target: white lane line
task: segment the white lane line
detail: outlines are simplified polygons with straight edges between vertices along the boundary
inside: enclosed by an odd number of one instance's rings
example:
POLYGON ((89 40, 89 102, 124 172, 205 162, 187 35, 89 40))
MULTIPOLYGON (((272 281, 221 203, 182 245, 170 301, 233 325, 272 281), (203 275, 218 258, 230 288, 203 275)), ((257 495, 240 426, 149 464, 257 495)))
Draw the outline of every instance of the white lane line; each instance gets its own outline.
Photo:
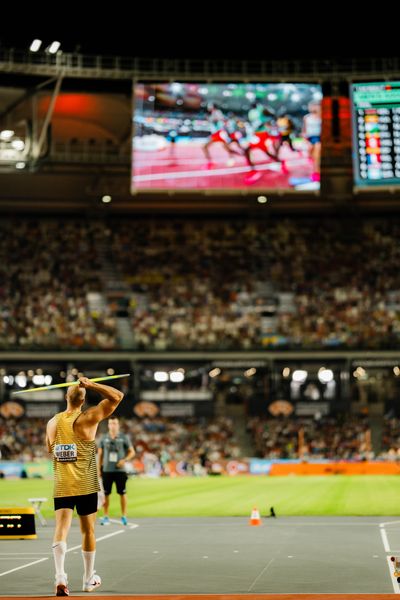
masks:
POLYGON ((11 573, 28 567, 39 563, 44 561, 48 560, 47 556, 46 558, 42 558, 38 560, 28 563, 7 571, 5 572, 0 573, 0 577, 11 573))
POLYGON ((110 518, 110 522, 117 524, 126 528, 127 527, 130 529, 134 529, 139 527, 139 524, 133 523, 129 523, 128 521, 127 525, 125 525, 123 526, 120 520, 110 518))
MULTIPOLYGON (((337 523, 329 522, 313 522, 313 521, 301 523, 291 523, 288 521, 284 522, 282 518, 281 524, 292 529, 295 527, 309 527, 319 526, 344 527, 373 527, 375 528, 380 524, 376 522, 341 522, 337 523)), ((205 523, 163 523, 161 520, 158 524, 152 520, 141 524, 147 528, 173 528, 173 529, 186 527, 197 528, 203 528, 205 523)), ((215 523, 210 522, 206 523, 214 528, 225 528, 227 524, 221 523, 215 523)), ((234 527, 238 523, 233 523, 234 527)))
MULTIPOLYGON (((119 530, 108 534, 107 534, 98 538, 96 538, 96 542, 102 541, 103 540, 114 536, 119 534, 124 533, 125 530, 119 530)), ((80 545, 77 545, 67 549, 67 553, 77 549, 81 548, 82 544, 78 544, 80 545)))
POLYGON ((400 522, 400 520, 396 520, 396 521, 385 522, 381 523, 380 524, 381 527, 385 527, 386 525, 399 524, 400 522))
POLYGON ((252 584, 247 591, 250 592, 256 583, 259 579, 269 567, 274 560, 274 558, 271 558, 270 560, 260 573, 255 579, 252 584))
POLYGON ((8 552, 6 553, 0 553, 0 557, 3 556, 26 556, 24 557, 33 556, 40 556, 47 555, 51 556, 49 552, 33 552, 35 553, 22 552, 14 553, 8 552))
MULTIPOLYGON (((390 560, 390 556, 386 556, 386 558, 389 570, 389 575, 392 583, 393 589, 395 594, 400 594, 400 587, 397 580, 394 576, 394 562, 390 560)), ((388 553, 393 554, 390 549, 390 547, 386 531, 384 527, 386 523, 380 523, 380 532, 385 552, 388 553)))
POLYGON ((15 556, 5 557, 4 555, 4 557, 0 557, 0 562, 3 561, 14 561, 21 560, 25 561, 29 558, 28 557, 20 556, 21 557, 15 556))
POLYGON ((389 556, 385 557, 387 558, 388 565, 390 576, 395 594, 400 594, 400 587, 395 577, 394 576, 394 562, 390 560, 389 556))
POLYGON ((109 518, 110 522, 115 523, 121 526, 122 524, 120 520, 110 518, 110 520, 109 518))
MULTIPOLYGON (((134 523, 132 524, 128 523, 127 526, 123 526, 125 527, 129 526, 129 529, 134 529, 140 526, 139 525, 134 523)), ((113 520, 111 517, 110 522, 115 523, 121 526, 122 526, 121 521, 114 519, 113 520)))
POLYGON ((95 539, 97 542, 102 540, 107 539, 116 535, 124 533, 126 531, 123 529, 117 531, 100 537, 95 539))
MULTIPOLYGON (((49 560, 49 557, 45 557, 40 559, 15 568, 4 572, 0 573, 0 577, 25 568, 32 566, 41 562, 49 560)), ((125 530, 119 530, 117 531, 95 539, 97 542, 101 541, 119 534, 124 533, 125 530)), ((66 552, 70 552, 79 549, 83 545, 79 544, 79 545, 68 548, 66 552)))
POLYGON ((384 530, 381 526, 380 531, 382 541, 385 551, 386 552, 390 553, 391 552, 389 543, 385 528, 384 530))

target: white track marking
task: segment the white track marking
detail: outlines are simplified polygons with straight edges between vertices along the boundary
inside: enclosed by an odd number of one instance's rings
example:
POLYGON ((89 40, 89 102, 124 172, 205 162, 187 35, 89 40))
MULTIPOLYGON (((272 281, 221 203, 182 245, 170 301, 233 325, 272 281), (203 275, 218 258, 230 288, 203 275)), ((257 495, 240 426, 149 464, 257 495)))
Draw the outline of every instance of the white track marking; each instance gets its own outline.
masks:
MULTIPOLYGON (((25 568, 32 566, 41 562, 49 560, 49 557, 46 557, 33 561, 10 570, 0 573, 0 577, 25 568)), ((125 532, 125 530, 119 530, 112 533, 96 538, 97 543, 98 542, 103 540, 125 532)), ((79 545, 68 548, 66 552, 71 552, 78 549, 82 546, 80 543, 79 545)))
POLYGON ((0 577, 11 573, 28 567, 39 563, 44 561, 48 560, 48 557, 46 557, 40 559, 15 568, 4 572, 0 573, 0 577))
MULTIPOLYGON (((400 594, 400 587, 394 575, 394 562, 390 560, 390 556, 386 556, 386 558, 389 570, 389 575, 392 583, 393 589, 395 594, 400 594)), ((388 553, 393 554, 393 551, 391 551, 390 546, 385 528, 385 523, 382 523, 378 526, 380 527, 380 532, 385 552, 388 553)), ((390 522, 393 523, 395 522, 390 522)))
MULTIPOLYGON (((307 527, 322 526, 343 527, 347 528, 348 527, 373 527, 375 528, 380 524, 376 522, 341 522, 337 523, 327 522, 317 522, 291 523, 287 521, 283 524, 291 527, 289 528, 300 527, 307 527)), ((147 522, 142 525, 148 528, 173 528, 173 529, 186 527, 197 528, 203 528, 205 524, 189 523, 164 523, 161 521, 157 523, 153 521, 151 522, 147 522)), ((213 526, 213 528, 225 528, 227 524, 221 523, 207 523, 213 526)), ((242 518, 246 520, 246 517, 242 518)))
MULTIPOLYGON (((120 520, 110 518, 110 522, 117 524, 121 526, 122 526, 122 524, 120 520)), ((124 527, 126 527, 125 525, 124 527)))
POLYGON ((390 556, 386 556, 390 575, 395 595, 396 594, 400 594, 400 587, 395 577, 394 576, 394 562, 390 560, 390 556))
POLYGON ((390 553, 391 551, 388 539, 386 532, 386 531, 381 525, 380 532, 381 536, 383 545, 384 546, 385 552, 390 553))
POLYGON ((8 561, 25 560, 23 561, 27 560, 28 557, 20 556, 10 556, 8 557, 4 556, 0 558, 0 562, 10 560, 8 561))
POLYGON ((380 527, 385 527, 386 525, 399 524, 400 524, 400 520, 395 520, 397 521, 393 521, 380 523, 380 527))
POLYGON ((115 532, 108 534, 107 534, 96 539, 97 542, 101 541, 105 539, 107 539, 116 535, 124 533, 125 531, 126 530, 122 529, 115 532))
MULTIPOLYGON (((38 556, 49 555, 50 557, 50 553, 48 552, 37 552, 31 553, 27 552, 23 552, 13 553, 9 552, 7 553, 0 553, 0 557, 3 556, 26 556, 24 557, 31 556, 38 556)), ((1 557, 0 559, 1 561, 1 557)))
POLYGON ((126 528, 127 527, 130 529, 134 529, 139 527, 139 524, 137 524, 133 523, 133 524, 128 523, 128 524, 123 526, 120 520, 114 519, 110 519, 110 522, 115 523, 126 528))
MULTIPOLYGON (((119 530, 112 533, 108 534, 107 534, 98 538, 96 538, 96 542, 102 541, 103 540, 114 536, 119 534, 124 533, 124 530, 119 530)), ((80 545, 77 545, 67 549, 67 553, 78 549, 82 547, 82 544, 78 544, 80 545)))
POLYGON ((247 591, 250 592, 258 580, 264 573, 269 567, 274 560, 274 558, 271 558, 270 560, 260 573, 255 579, 247 591))

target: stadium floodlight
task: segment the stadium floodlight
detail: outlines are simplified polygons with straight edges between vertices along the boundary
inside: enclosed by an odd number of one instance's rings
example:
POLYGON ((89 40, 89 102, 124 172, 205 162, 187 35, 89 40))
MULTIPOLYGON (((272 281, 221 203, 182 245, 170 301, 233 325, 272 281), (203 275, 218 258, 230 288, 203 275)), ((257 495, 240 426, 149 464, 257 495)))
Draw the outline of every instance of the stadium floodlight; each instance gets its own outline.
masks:
POLYGON ((49 46, 46 51, 50 54, 56 54, 58 51, 61 45, 59 41, 53 41, 49 46))
POLYGON ((169 375, 170 381, 176 383, 183 382, 185 377, 183 372, 179 371, 171 371, 169 375))
POLYGON ((330 382, 334 379, 334 374, 332 370, 331 369, 327 369, 323 366, 318 372, 318 378, 321 383, 326 384, 330 382))
POLYGON ((167 382, 169 377, 167 372, 165 371, 158 371, 154 372, 154 380, 158 382, 167 382))
POLYGON ((40 48, 42 44, 42 40, 38 39, 34 39, 31 44, 29 50, 32 52, 37 52, 40 48))
POLYGON ((26 387, 27 383, 27 379, 25 374, 22 372, 21 372, 17 374, 15 378, 15 382, 18 386, 22 388, 26 387))
POLYGON ((14 135, 14 130, 7 129, 0 131, 0 140, 5 141, 9 141, 14 135))
POLYGON ((15 150, 20 151, 24 150, 25 146, 25 142, 23 140, 19 139, 16 139, 11 141, 11 145, 15 150))
POLYGON ((304 383, 306 380, 308 376, 308 372, 306 370, 298 369, 294 371, 292 375, 292 380, 297 383, 304 383))
POLYGON ((221 369, 220 369, 217 367, 216 367, 209 372, 209 376, 212 378, 216 377, 221 373, 221 369))
POLYGON ((244 373, 245 376, 249 378, 256 374, 256 368, 252 367, 252 368, 247 369, 244 373))

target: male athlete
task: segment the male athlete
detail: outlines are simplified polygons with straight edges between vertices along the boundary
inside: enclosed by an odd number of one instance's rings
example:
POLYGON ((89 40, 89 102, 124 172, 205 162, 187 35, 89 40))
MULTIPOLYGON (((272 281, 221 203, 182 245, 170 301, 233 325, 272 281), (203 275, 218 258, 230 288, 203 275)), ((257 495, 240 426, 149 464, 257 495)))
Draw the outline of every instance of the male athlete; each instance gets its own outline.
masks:
POLYGON ((94 569, 96 543, 94 529, 98 503, 98 492, 100 488, 97 474, 95 437, 99 422, 112 414, 123 398, 123 393, 113 387, 96 383, 82 376, 79 385, 69 387, 66 395, 67 407, 65 411, 55 415, 47 424, 46 437, 48 451, 53 454, 54 480, 54 503, 56 520, 54 538, 52 546, 56 572, 55 578, 56 596, 69 596, 67 577, 64 568, 64 564, 67 547, 67 538, 71 523, 74 506, 79 516, 82 538, 82 552, 84 567, 83 592, 91 592, 101 586, 101 579, 94 569), (101 394, 103 398, 98 405, 82 411, 82 406, 85 400, 86 389, 92 390, 101 394))
POLYGON ((110 524, 109 513, 109 497, 111 493, 114 481, 118 492, 120 496, 121 514, 121 521, 123 525, 127 525, 127 505, 126 484, 128 477, 125 468, 125 464, 131 460, 135 455, 135 451, 128 436, 120 431, 119 419, 115 416, 111 416, 108 420, 108 433, 102 436, 99 444, 98 455, 98 468, 101 475, 104 487, 105 500, 104 505, 104 516, 101 520, 101 525, 106 525, 110 524))

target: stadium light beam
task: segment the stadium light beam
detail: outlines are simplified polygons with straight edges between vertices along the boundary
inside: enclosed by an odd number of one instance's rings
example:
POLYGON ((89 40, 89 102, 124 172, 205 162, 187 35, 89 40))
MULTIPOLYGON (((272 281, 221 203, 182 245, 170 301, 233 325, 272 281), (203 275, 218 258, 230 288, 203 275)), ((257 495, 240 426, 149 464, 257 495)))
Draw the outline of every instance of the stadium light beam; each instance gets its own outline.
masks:
POLYGON ((38 39, 34 39, 31 44, 29 50, 34 53, 38 51, 39 51, 40 48, 42 44, 42 40, 38 39))

